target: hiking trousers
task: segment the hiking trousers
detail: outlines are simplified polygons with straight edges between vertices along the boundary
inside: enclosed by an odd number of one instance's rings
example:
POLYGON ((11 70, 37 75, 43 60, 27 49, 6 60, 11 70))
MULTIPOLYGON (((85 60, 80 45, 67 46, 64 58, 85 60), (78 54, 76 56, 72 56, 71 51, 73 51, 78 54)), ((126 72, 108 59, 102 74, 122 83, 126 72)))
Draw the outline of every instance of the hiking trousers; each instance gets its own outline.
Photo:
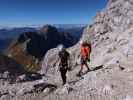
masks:
POLYGON ((67 71, 67 67, 65 66, 66 67, 61 67, 60 70, 61 76, 63 83, 63 85, 66 84, 66 79, 67 79, 66 75, 67 71))
POLYGON ((82 72, 84 64, 86 66, 89 71, 90 69, 88 65, 87 62, 91 60, 88 60, 88 58, 84 59, 86 58, 81 57, 81 67, 80 72, 82 72))

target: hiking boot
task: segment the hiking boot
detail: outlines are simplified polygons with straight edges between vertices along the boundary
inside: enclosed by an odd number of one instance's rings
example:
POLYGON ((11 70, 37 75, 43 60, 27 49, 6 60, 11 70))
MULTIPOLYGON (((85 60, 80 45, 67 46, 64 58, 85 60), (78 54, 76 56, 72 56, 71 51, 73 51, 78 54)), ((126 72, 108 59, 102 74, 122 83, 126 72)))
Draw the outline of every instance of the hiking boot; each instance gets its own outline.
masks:
POLYGON ((83 72, 79 72, 79 74, 78 72, 76 76, 81 77, 83 74, 83 72))
POLYGON ((63 86, 67 83, 65 82, 63 82, 62 85, 63 86))
POLYGON ((90 72, 92 70, 88 69, 87 72, 90 72))

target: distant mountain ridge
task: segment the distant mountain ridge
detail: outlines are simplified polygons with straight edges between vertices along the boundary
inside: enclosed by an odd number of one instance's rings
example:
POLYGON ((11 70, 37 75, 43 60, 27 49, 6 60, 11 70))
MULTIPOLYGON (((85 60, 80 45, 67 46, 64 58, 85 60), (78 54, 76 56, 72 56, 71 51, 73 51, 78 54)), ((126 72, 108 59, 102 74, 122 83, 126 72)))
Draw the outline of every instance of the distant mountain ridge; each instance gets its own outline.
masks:
POLYGON ((0 39, 14 38, 17 38, 15 37, 19 36, 20 33, 26 32, 31 31, 29 32, 38 31, 34 28, 26 27, 21 27, 23 28, 19 28, 5 29, 0 29, 0 39))
POLYGON ((51 26, 55 26, 57 28, 69 29, 74 28, 79 28, 87 26, 87 24, 54 24, 51 26))
MULTIPOLYGON (((7 27, 6 29, 6 27, 2 28, 0 28, 0 39, 3 38, 1 39, 11 38, 15 38, 21 34, 21 33, 28 32, 34 32, 39 30, 42 26, 36 27, 38 26, 34 27, 30 26, 32 27, 21 27, 11 28, 7 27)), ((53 24, 52 26, 56 27, 58 30, 58 31, 63 30, 61 31, 75 30, 73 31, 68 31, 70 32, 74 32, 71 34, 76 34, 77 30, 78 31, 82 29, 87 25, 85 24, 53 24)), ((81 34, 79 32, 77 34, 81 34)))
POLYGON ((1 52, 6 49, 9 44, 11 43, 12 39, 0 39, 0 52, 1 52))
MULTIPOLYGON (((8 46, 9 45, 8 43, 10 39, 10 41, 16 39, 21 33, 30 32, 37 32, 41 30, 43 28, 39 26, 40 27, 23 27, 9 28, 10 27, 6 28, 0 29, 0 41, 1 39, 0 46, 0 50, 2 50, 8 46)), ((76 41, 75 39, 76 42, 80 37, 85 26, 86 25, 72 24, 55 24, 52 26, 56 27, 56 28, 60 33, 65 34, 63 33, 68 33, 72 35, 74 38, 75 36, 76 41)))

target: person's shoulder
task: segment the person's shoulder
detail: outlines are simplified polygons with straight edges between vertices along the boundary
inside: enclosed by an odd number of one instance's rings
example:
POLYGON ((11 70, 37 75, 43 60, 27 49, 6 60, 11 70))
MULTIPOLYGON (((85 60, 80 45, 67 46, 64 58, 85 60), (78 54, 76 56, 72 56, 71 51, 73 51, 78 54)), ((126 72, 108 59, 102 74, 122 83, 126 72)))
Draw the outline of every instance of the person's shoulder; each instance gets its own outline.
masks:
POLYGON ((62 53, 62 51, 59 51, 58 53, 59 57, 62 53))
POLYGON ((66 49, 66 53, 68 53, 69 55, 69 53, 66 49))
POLYGON ((65 51, 68 56, 70 55, 70 54, 66 49, 65 51))
POLYGON ((86 43, 86 46, 91 47, 91 43, 86 43))

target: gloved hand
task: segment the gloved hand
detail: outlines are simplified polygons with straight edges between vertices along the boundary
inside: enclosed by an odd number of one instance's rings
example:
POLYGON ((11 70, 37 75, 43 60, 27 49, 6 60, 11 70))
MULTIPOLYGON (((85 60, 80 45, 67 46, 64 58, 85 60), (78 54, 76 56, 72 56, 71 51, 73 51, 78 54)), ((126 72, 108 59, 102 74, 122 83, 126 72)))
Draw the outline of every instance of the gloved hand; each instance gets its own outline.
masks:
POLYGON ((70 71, 73 69, 70 67, 68 67, 67 70, 70 71))
POLYGON ((60 70, 60 66, 58 66, 57 71, 58 73, 60 70))
POLYGON ((90 58, 88 58, 88 62, 90 62, 90 58))

